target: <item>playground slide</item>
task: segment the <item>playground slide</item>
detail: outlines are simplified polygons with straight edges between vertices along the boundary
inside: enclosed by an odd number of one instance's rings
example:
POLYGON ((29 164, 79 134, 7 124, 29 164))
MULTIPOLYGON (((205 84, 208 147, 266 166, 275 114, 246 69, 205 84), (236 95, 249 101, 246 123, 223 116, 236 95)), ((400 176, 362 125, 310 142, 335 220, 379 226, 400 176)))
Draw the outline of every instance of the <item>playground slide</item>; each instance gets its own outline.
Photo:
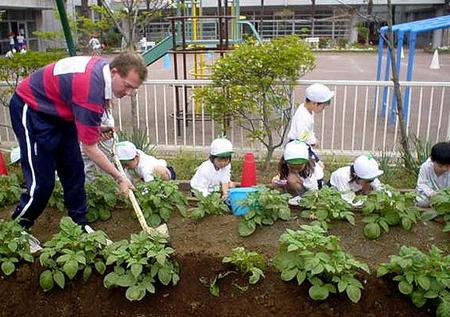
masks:
POLYGON ((148 66, 150 65, 165 55, 169 50, 173 48, 173 39, 172 35, 169 35, 161 41, 158 44, 142 53, 142 57, 143 57, 146 64, 148 66))

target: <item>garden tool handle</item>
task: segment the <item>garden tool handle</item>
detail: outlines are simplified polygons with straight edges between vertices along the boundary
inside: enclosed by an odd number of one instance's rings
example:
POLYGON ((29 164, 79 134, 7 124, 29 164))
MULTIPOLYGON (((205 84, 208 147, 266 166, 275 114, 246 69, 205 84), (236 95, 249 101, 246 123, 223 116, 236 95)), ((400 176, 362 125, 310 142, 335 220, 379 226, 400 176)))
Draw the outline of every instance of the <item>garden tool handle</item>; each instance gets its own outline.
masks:
MULTIPOLYGON (((149 227, 146 221, 138 202, 133 191, 130 188, 128 192, 128 197, 132 204, 134 211, 141 226, 144 232, 148 233, 150 236, 161 235, 161 232, 153 228, 149 227)), ((115 145, 116 143, 117 137, 116 133, 114 133, 112 149, 112 156, 115 164, 117 168, 123 177, 127 178, 124 170, 116 153, 115 145)))

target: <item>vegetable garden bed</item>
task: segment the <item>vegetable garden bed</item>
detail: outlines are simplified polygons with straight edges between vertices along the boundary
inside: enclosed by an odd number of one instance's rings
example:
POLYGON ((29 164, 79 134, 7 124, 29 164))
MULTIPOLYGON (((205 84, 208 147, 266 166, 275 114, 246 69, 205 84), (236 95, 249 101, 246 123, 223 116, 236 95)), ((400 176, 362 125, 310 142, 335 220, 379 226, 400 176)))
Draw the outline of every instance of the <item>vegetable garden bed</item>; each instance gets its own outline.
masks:
MULTIPOLYGON (((32 314, 36 316, 253 316, 287 316, 291 315, 324 316, 434 316, 436 308, 428 304, 420 309, 415 307, 409 297, 398 292, 397 283, 386 277, 376 278, 376 271, 381 263, 388 262, 390 255, 398 254, 401 245, 416 247, 425 251, 433 244, 448 252, 448 234, 442 231, 442 224, 433 221, 419 222, 408 231, 395 226, 377 240, 367 240, 363 234, 363 216, 355 212, 355 227, 344 221, 332 221, 329 232, 340 237, 342 248, 360 261, 367 263, 372 274, 359 273, 358 278, 363 284, 362 297, 358 303, 352 303, 345 294, 331 294, 325 301, 314 301, 308 296, 309 283, 304 283, 299 287, 295 281, 288 282, 282 281, 279 273, 272 265, 256 285, 248 285, 248 277, 237 274, 230 275, 217 282, 221 292, 218 297, 212 296, 205 284, 228 267, 221 262, 223 256, 228 256, 233 248, 240 246, 262 254, 270 263, 277 253, 280 245, 279 238, 287 228, 297 230, 301 224, 306 224, 310 221, 300 217, 299 210, 294 210, 290 221, 277 221, 271 226, 259 227, 251 236, 241 237, 238 233, 239 218, 229 215, 209 216, 199 221, 183 217, 177 212, 173 212, 168 222, 171 238, 171 245, 176 251, 175 259, 180 265, 180 280, 176 286, 166 286, 156 283, 156 294, 149 294, 140 302, 131 302, 126 299, 122 288, 104 288, 103 277, 94 272, 85 284, 80 277, 68 282, 63 290, 57 288, 45 293, 39 286, 39 275, 44 269, 37 264, 20 264, 15 272, 9 277, 0 276, 0 316, 20 316, 32 314)), ((112 240, 129 239, 131 233, 137 233, 140 229, 138 222, 131 217, 133 211, 126 209, 117 209, 112 212, 112 218, 106 221, 98 221, 93 224, 93 228, 104 230, 112 240)), ((33 234, 43 242, 48 241, 58 230, 62 213, 48 208, 33 227, 33 234)), ((0 218, 8 218, 13 207, 9 207, 0 212, 0 218)))

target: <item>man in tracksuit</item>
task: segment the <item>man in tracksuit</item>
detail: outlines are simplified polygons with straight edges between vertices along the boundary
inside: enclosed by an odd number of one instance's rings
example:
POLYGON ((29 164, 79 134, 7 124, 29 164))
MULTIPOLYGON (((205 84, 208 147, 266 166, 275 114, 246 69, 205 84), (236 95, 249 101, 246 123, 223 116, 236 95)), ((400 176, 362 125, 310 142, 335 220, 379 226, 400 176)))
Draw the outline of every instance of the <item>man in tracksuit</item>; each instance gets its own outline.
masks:
POLYGON ((64 190, 64 200, 70 216, 74 221, 88 229, 86 217, 87 207, 84 185, 85 179, 84 168, 79 143, 88 157, 117 181, 121 192, 126 193, 133 185, 114 166, 100 150, 97 146, 100 136, 101 117, 112 97, 121 98, 132 93, 146 79, 147 70, 140 55, 128 52, 120 54, 109 65, 106 60, 96 57, 79 56, 66 58, 37 70, 19 84, 10 102, 10 113, 12 125, 21 150, 21 164, 26 183, 27 190, 22 195, 12 218, 20 218, 21 225, 29 229, 45 208, 53 190, 56 170, 64 190))

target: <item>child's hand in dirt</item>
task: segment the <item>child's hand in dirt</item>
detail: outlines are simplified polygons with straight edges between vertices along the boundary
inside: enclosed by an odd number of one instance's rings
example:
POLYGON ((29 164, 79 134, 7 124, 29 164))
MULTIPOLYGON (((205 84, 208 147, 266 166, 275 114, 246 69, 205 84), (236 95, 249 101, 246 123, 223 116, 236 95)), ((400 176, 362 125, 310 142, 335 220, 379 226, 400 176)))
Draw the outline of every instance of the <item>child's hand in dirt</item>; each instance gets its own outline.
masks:
POLYGON ((316 215, 313 213, 311 213, 308 217, 309 220, 317 220, 318 219, 316 215))

